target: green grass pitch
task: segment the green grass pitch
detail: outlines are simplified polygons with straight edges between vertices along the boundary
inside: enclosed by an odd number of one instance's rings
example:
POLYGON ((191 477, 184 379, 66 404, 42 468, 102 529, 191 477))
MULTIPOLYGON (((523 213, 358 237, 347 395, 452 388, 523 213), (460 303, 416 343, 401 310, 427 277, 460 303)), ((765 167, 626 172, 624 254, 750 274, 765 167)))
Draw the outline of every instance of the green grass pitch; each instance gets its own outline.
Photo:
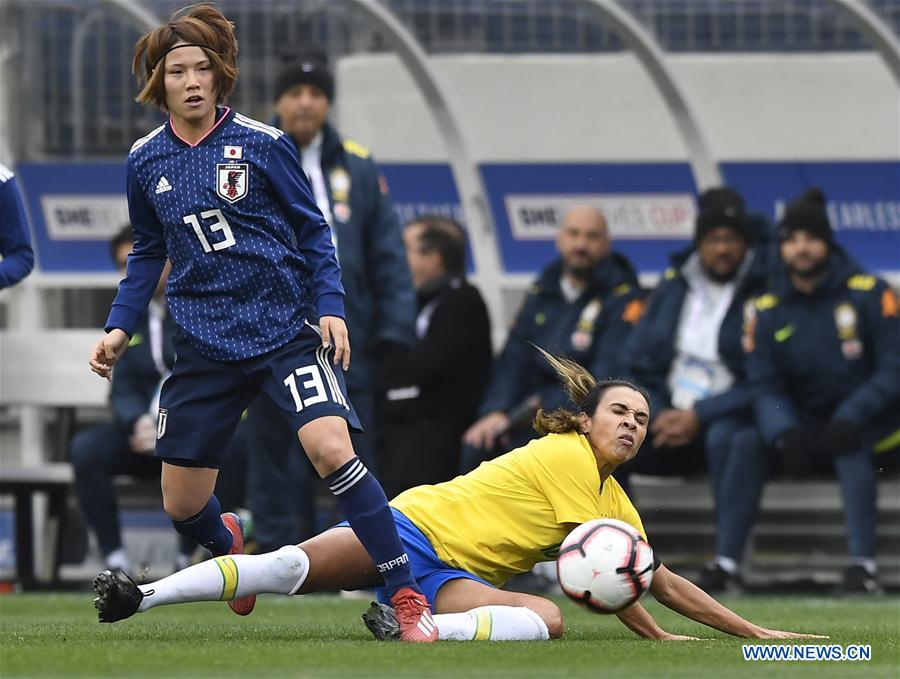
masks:
POLYGON ((710 639, 697 642, 652 642, 638 639, 612 616, 594 615, 563 601, 568 630, 563 640, 542 643, 450 642, 422 647, 373 641, 359 618, 368 603, 325 596, 288 598, 262 596, 252 616, 238 619, 222 602, 161 607, 113 625, 98 625, 89 594, 20 594, 0 597, 0 677, 18 677, 350 677, 357 679, 372 677, 588 677, 606 679, 617 677, 817 677, 900 677, 900 599, 842 600, 786 597, 725 599, 730 607, 762 625, 830 634, 829 644, 871 644, 871 662, 796 661, 792 662, 747 662, 742 659, 741 641, 692 623, 649 600, 646 604, 665 629, 710 639))

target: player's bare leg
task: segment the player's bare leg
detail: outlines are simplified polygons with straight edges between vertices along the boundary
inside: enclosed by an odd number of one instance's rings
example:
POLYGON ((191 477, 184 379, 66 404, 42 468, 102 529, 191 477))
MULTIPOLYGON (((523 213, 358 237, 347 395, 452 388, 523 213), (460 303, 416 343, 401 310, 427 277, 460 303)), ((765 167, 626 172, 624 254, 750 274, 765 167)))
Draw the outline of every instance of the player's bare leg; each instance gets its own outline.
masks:
MULTIPOLYGON (((218 469, 203 467, 186 467, 163 462, 161 479, 164 508, 178 532, 189 537, 208 549, 215 556, 243 554, 243 526, 239 517, 232 513, 221 514, 221 509, 214 493, 218 469)), ((228 599, 228 605, 237 615, 250 615, 255 605, 255 595, 228 599)))
POLYGON ((298 437, 303 448, 320 477, 323 479, 349 461, 355 456, 346 421, 342 417, 332 416, 317 418, 298 429, 298 437))
POLYGON ((352 529, 348 527, 334 527, 298 545, 309 557, 309 572, 305 581, 297 593, 304 594, 322 591, 353 590, 374 588, 383 584, 371 557, 352 529))
POLYGON ((174 465, 163 461, 161 473, 161 484, 164 509, 171 520, 176 521, 183 521, 192 517, 202 510, 213 493, 218 473, 217 469, 202 467, 189 467, 174 465))

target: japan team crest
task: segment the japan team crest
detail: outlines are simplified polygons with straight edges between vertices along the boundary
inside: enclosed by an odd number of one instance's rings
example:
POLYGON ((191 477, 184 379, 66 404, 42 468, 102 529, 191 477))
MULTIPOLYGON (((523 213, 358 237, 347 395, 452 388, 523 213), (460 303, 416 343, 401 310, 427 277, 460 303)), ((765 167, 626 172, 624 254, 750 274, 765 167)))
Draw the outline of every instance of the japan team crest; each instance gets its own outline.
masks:
POLYGON ((248 194, 249 172, 248 173, 249 166, 245 163, 227 163, 225 164, 217 164, 216 183, 216 189, 219 196, 230 203, 234 203, 244 198, 248 194))

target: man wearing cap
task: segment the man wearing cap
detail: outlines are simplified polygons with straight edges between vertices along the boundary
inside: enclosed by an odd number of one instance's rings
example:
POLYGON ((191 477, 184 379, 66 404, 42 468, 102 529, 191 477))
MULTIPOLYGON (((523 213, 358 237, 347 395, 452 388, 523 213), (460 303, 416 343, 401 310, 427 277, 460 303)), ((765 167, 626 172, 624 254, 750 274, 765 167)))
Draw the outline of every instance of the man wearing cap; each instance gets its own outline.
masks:
POLYGON ((763 233, 745 212, 743 198, 730 188, 709 189, 699 197, 693 245, 672 256, 672 264, 651 297, 647 311, 627 343, 625 360, 629 377, 649 391, 654 415, 641 454, 615 472, 620 483, 632 473, 659 475, 682 475, 700 472, 709 464, 713 489, 718 502, 722 459, 730 447, 733 432, 751 423, 751 399, 745 383, 745 372, 741 341, 746 303, 765 288, 767 271, 764 248, 755 243, 763 233))
POLYGON ((748 379, 754 398, 758 444, 765 454, 736 456, 728 462, 721 491, 729 495, 728 514, 718 528, 730 535, 730 557, 738 561, 754 521, 767 471, 779 470, 795 478, 833 469, 840 481, 850 559, 843 576, 843 592, 878 592, 875 558, 876 510, 876 466, 881 466, 887 452, 900 446, 900 306, 896 292, 884 282, 864 272, 835 241, 821 191, 814 188, 788 204, 778 229, 779 249, 782 266, 771 291, 755 300, 755 316, 749 320, 745 339, 748 379))
MULTIPOLYGON (((312 48, 285 63, 275 80, 276 125, 293 138, 301 157, 301 164, 309 179, 316 203, 330 226, 342 272, 347 322, 353 355, 346 379, 350 400, 366 432, 352 437, 355 450, 369 468, 375 468, 375 377, 378 360, 412 345, 415 339, 416 298, 406 259, 400 222, 389 197, 387 187, 367 149, 355 141, 342 138, 327 119, 336 91, 324 52, 312 48)), ((294 544, 301 538, 292 511, 280 505, 289 494, 273 491, 273 485, 292 483, 288 467, 306 464, 302 457, 293 455, 297 438, 289 426, 280 426, 280 414, 267 398, 258 399, 250 409, 251 426, 257 433, 258 452, 254 455, 251 482, 254 492, 255 533, 261 547, 275 549, 284 544, 294 544)), ((312 492, 305 492, 302 512, 309 520, 312 510, 312 492)), ((310 532, 315 526, 304 526, 310 532)))

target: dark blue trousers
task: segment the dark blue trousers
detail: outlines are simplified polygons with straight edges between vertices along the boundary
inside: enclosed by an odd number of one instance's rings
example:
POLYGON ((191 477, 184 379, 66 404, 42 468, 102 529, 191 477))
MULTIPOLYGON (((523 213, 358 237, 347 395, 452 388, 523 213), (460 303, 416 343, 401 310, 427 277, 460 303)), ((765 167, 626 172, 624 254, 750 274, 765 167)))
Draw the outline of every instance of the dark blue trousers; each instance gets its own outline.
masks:
MULTIPOLYGON (((775 454, 765 446, 754 425, 748 422, 732 434, 730 445, 709 448, 707 452, 713 477, 716 499, 716 553, 741 562, 747 541, 758 514, 762 492, 766 480, 781 469, 775 454)), ((875 440, 868 440, 857 450, 828 460, 823 453, 818 453, 817 466, 827 473, 832 468, 840 483, 849 556, 854 557, 874 558, 875 554, 877 511, 877 489, 871 447, 875 440)))

